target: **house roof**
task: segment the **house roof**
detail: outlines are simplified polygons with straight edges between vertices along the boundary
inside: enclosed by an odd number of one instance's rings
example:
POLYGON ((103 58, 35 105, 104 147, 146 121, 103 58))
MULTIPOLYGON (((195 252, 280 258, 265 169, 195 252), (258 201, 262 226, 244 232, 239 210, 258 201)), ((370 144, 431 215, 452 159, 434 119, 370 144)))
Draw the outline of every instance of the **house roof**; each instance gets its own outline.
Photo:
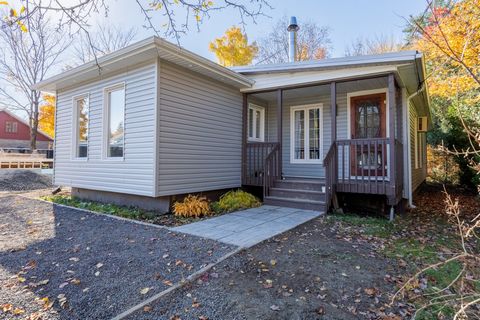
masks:
POLYGON ((181 66, 209 77, 231 85, 238 88, 250 87, 253 83, 251 79, 216 63, 158 37, 153 36, 101 57, 94 61, 89 62, 61 73, 57 75, 37 83, 31 87, 34 89, 51 92, 64 89, 96 78, 98 77, 131 67, 147 61, 156 59, 158 56, 162 59, 181 66))
MULTIPOLYGON (((6 109, 2 108, 0 108, 0 112, 3 112, 7 114, 18 121, 26 125, 26 126, 30 126, 27 121, 26 121, 15 114, 11 112, 6 109)), ((51 137, 46 133, 39 129, 37 129, 37 132, 42 135, 46 138, 51 140, 52 141, 53 141, 52 137, 51 137)))
POLYGON ((289 88, 320 84, 335 81, 348 81, 366 77, 381 76, 393 73, 400 85, 406 89, 408 95, 412 97, 411 101, 415 104, 421 115, 429 115, 429 98, 425 81, 425 65, 422 53, 415 51, 401 51, 389 53, 327 59, 276 64, 235 67, 231 69, 252 79, 255 83, 250 87, 241 89, 242 93, 266 91, 282 88, 289 88))
POLYGON ((231 69, 244 75, 260 73, 267 73, 301 71, 306 71, 336 69, 340 68, 351 67, 379 65, 383 65, 395 63, 409 62, 416 59, 421 58, 421 54, 417 51, 398 51, 400 52, 395 52, 380 54, 357 56, 324 59, 318 60, 304 61, 275 64, 251 65, 253 66, 232 67, 231 69))
POLYGON ((429 100, 425 84, 425 66, 422 54, 417 51, 404 51, 373 55, 358 56, 277 64, 251 66, 227 68, 158 37, 154 36, 141 41, 82 65, 35 84, 32 88, 44 91, 55 91, 69 88, 119 71, 133 69, 142 63, 160 58, 164 60, 238 88, 243 92, 265 91, 304 85, 320 84, 335 81, 344 81, 361 77, 378 76, 394 73, 401 86, 406 88, 409 95, 415 95, 414 103, 421 109, 421 113, 428 114, 429 100))

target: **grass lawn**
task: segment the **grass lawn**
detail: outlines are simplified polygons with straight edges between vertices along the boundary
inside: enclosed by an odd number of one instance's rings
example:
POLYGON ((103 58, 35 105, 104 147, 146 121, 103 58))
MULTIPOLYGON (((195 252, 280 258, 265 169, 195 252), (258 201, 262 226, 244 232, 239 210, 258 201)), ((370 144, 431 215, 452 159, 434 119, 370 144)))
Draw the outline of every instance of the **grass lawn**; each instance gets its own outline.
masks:
MULTIPOLYGON (((369 239, 385 257, 396 260, 401 269, 401 279, 399 285, 404 283, 410 276, 429 265, 443 261, 462 251, 461 239, 454 224, 448 220, 445 211, 445 205, 442 200, 444 196, 439 187, 431 186, 426 186, 416 198, 417 207, 403 216, 398 217, 393 224, 381 218, 368 217, 352 214, 338 214, 330 215, 327 219, 338 227, 340 231, 346 233, 351 237, 369 239)), ((451 261, 441 266, 426 271, 408 285, 405 294, 405 300, 413 303, 417 309, 424 305, 442 301, 433 297, 441 291, 448 295, 455 295, 458 290, 458 284, 451 285, 453 281, 464 271, 462 261, 451 261)), ((477 215, 480 202, 477 196, 461 190, 451 190, 450 194, 459 198, 464 218, 468 221, 477 215)), ((451 307, 438 303, 421 310, 416 314, 416 319, 451 319, 455 313, 451 307)), ((473 267, 469 272, 469 278, 474 279, 469 285, 476 294, 480 294, 480 263, 477 268, 473 267)), ((470 251, 480 255, 480 244, 478 240, 466 245, 470 251)))

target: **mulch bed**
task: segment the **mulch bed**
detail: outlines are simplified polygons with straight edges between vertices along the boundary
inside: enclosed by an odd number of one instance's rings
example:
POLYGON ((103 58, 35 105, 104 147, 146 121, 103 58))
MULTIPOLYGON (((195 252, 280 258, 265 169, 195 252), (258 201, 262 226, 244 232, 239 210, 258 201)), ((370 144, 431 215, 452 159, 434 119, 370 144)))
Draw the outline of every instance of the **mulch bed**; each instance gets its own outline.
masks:
POLYGON ((79 211, 75 209, 63 208, 47 203, 15 196, 1 197, 0 206, 0 297, 1 304, 0 317, 13 317, 12 312, 16 310, 33 319, 105 319, 110 318, 180 281, 189 275, 236 248, 210 240, 172 232, 165 228, 143 225, 79 211), (1 309, 10 309, 3 313, 1 309))

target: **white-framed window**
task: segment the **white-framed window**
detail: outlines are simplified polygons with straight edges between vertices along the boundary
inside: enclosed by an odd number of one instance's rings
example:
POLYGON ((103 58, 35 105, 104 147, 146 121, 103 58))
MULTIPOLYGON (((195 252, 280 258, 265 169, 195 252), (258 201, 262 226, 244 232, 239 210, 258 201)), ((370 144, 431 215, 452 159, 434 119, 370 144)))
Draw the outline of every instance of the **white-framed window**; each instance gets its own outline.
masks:
POLYGON ((105 100, 104 119, 105 134, 104 136, 105 152, 104 154, 106 158, 110 158, 123 159, 124 155, 124 137, 125 115, 125 84, 123 83, 104 89, 104 102, 105 100))
POLYGON ((290 120, 291 118, 290 129, 291 163, 322 163, 322 150, 323 144, 322 140, 323 134, 323 117, 322 112, 323 108, 323 104, 311 104, 313 105, 298 106, 292 107, 290 111, 290 120))
POLYGON ((74 146, 73 152, 74 158, 79 159, 88 159, 88 149, 89 127, 89 99, 88 94, 76 97, 73 100, 73 120, 74 122, 72 126, 73 130, 73 135, 74 139, 73 148, 74 146))
POLYGON ((251 141, 263 142, 265 133, 265 108, 253 104, 249 104, 248 111, 248 140, 251 141))
POLYGON ((5 132, 8 133, 17 133, 18 129, 18 122, 14 121, 6 121, 5 126, 5 132))

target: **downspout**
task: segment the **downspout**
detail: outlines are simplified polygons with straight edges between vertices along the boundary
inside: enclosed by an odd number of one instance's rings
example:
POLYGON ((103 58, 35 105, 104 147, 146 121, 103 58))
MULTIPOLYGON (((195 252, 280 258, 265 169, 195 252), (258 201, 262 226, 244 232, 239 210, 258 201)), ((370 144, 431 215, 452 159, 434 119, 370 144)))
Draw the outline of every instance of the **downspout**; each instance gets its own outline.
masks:
POLYGON ((408 96, 407 100, 406 111, 407 111, 406 120, 408 119, 407 124, 407 129, 408 134, 407 143, 407 148, 408 160, 407 164, 408 176, 409 177, 408 182, 409 186, 408 191, 408 206, 411 208, 415 208, 414 204, 413 206, 412 185, 412 172, 411 149, 411 140, 410 129, 411 131, 410 124, 410 102, 411 100, 425 89, 425 82, 424 80, 421 84, 420 88, 414 93, 409 96, 408 96))

